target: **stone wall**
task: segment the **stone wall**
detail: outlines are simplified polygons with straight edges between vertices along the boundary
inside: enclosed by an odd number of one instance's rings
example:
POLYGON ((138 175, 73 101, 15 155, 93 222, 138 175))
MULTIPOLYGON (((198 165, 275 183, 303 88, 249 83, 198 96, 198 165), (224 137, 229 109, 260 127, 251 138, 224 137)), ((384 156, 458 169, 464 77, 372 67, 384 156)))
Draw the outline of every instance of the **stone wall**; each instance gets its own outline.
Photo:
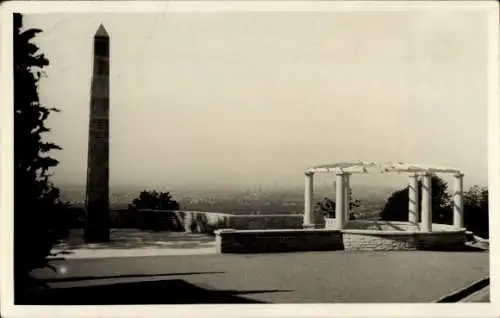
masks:
MULTIPOLYGON (((350 220, 345 223, 344 229, 376 231, 409 232, 420 232, 420 224, 415 224, 403 221, 396 221, 374 220, 350 220)), ((455 231, 457 230, 454 226, 446 224, 442 224, 432 223, 432 231, 455 231)), ((335 218, 325 218, 325 229, 334 229, 335 223, 335 218)))
MULTIPOLYGON (((419 224, 411 224, 407 222, 390 221, 376 220, 349 220, 344 224, 344 229, 357 229, 364 230, 387 231, 419 231, 419 224)), ((336 218, 325 218, 325 229, 335 229, 336 218)))
POLYGON ((303 214, 289 214, 291 215, 283 214, 278 214, 276 215, 231 215, 228 228, 234 229, 249 230, 281 229, 301 229, 303 226, 303 214))
POLYGON ((417 246, 412 233, 392 233, 394 234, 380 232, 378 233, 362 230, 358 231, 354 230, 343 230, 343 241, 345 250, 355 250, 359 251, 368 250, 372 251, 375 250, 417 250, 417 246))
POLYGON ((214 229, 227 227, 229 214, 192 211, 179 211, 142 209, 137 211, 124 209, 125 210, 111 210, 111 220, 114 228, 134 228, 146 230, 169 231, 206 232, 213 232, 214 229))
POLYGON ((179 211, 178 213, 180 217, 183 221, 183 225, 184 231, 194 233, 204 233, 213 234, 216 229, 229 228, 232 215, 223 213, 203 212, 193 211, 179 211))
POLYGON ((408 250, 439 250, 444 251, 463 250, 465 246, 465 229, 456 230, 438 231, 429 233, 419 232, 407 232, 356 230, 335 230, 317 229, 283 230, 244 230, 223 229, 215 231, 217 251, 219 253, 272 253, 283 252, 344 250, 353 251, 385 251, 408 250))
POLYGON ((111 220, 114 228, 135 228, 143 230, 170 231, 184 231, 184 226, 182 216, 176 211, 172 211, 150 210, 146 209, 137 211, 124 209, 125 210, 111 210, 111 220))
POLYGON ((413 224, 408 222, 393 221, 373 220, 351 220, 345 223, 344 229, 357 229, 361 230, 384 231, 407 231, 412 232, 419 231, 421 225, 417 224, 413 224))
POLYGON ((395 233, 385 232, 378 233, 365 231, 361 232, 353 232, 356 230, 343 230, 343 241, 345 250, 370 251, 379 250, 383 251, 394 250, 460 250, 464 248, 465 240, 465 231, 447 232, 414 233, 408 232, 395 233))
POLYGON ((340 231, 320 229, 260 230, 241 230, 223 229, 215 231, 216 235, 216 244, 218 253, 267 253, 288 252, 311 251, 330 251, 343 249, 342 239, 342 235, 340 231))
POLYGON ((466 230, 465 229, 461 230, 453 231, 448 231, 425 233, 420 233, 416 236, 417 248, 420 250, 441 250, 445 251, 450 250, 463 250, 466 240, 466 230))
POLYGON ((458 250, 463 249, 466 241, 465 229, 458 229, 450 225, 442 224, 432 224, 432 232, 419 232, 418 225, 411 224, 407 222, 393 222, 379 221, 375 222, 359 221, 350 221, 342 231, 345 250, 458 250))
POLYGON ((288 229, 302 229, 303 217, 301 214, 252 215, 235 215, 223 213, 196 211, 180 211, 158 210, 149 210, 145 209, 140 211, 124 210, 112 210, 111 216, 113 227, 118 228, 137 228, 145 230, 170 231, 183 231, 197 233, 206 233, 211 234, 218 229, 229 228, 241 230, 288 229))

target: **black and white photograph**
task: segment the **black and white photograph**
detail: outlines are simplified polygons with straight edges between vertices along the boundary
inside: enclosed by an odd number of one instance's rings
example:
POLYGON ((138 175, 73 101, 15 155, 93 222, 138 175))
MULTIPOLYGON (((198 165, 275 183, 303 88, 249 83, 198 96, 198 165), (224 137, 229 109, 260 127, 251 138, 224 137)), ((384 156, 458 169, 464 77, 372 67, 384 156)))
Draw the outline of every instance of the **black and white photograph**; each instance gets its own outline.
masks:
MULTIPOLYGON (((13 79, 2 91, 2 259, 2 275, 12 283, 2 289, 3 304, 9 289, 10 313, 17 318, 17 308, 33 308, 26 318, 77 307, 80 313, 96 304, 128 314, 125 305, 143 305, 147 309, 162 305, 232 305, 221 311, 222 317, 252 304, 250 315, 258 315, 260 305, 291 304, 359 305, 364 304, 435 304, 472 305, 490 315, 492 310, 490 240, 494 223, 490 190, 498 192, 497 146, 498 102, 498 4, 494 1, 371 1, 172 1, 142 2, 126 1, 54 2, 32 1, 17 5, 15 0, 2 7, 2 80, 13 79)), ((472 310, 450 312, 447 316, 473 314, 472 310)), ((422 315, 426 313, 407 309, 402 315, 422 315)), ((330 315, 341 314, 331 307, 330 315)))

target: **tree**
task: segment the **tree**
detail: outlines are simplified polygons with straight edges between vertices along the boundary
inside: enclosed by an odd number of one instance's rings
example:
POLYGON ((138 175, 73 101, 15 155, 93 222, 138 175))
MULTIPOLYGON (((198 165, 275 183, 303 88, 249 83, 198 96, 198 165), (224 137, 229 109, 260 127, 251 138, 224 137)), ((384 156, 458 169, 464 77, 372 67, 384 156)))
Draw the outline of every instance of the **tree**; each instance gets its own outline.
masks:
MULTIPOLYGON (((433 212, 433 218, 432 222, 435 223, 450 224, 452 221, 452 210, 450 202, 450 196, 447 192, 448 184, 438 176, 432 175, 431 179, 432 193, 431 203, 433 212)), ((408 208, 409 202, 409 188, 408 186, 403 189, 394 192, 388 199, 381 213, 381 220, 402 221, 408 221, 408 216, 409 212, 408 208)), ((421 203, 422 194, 419 190, 418 202, 421 203)), ((418 188, 421 189, 422 180, 418 179, 418 188)), ((421 204, 419 204, 419 214, 421 210, 421 204)))
POLYGON ((38 29, 23 29, 23 17, 19 14, 14 14, 14 31, 13 35, 14 55, 14 261, 15 297, 18 298, 18 292, 31 281, 29 274, 31 270, 48 266, 47 260, 53 245, 62 236, 61 229, 57 224, 57 216, 65 207, 59 200, 59 190, 49 180, 51 169, 57 166, 58 161, 49 155, 49 151, 62 149, 57 145, 43 140, 44 133, 51 131, 45 125, 45 121, 52 112, 57 112, 57 108, 50 108, 40 103, 38 92, 38 82, 44 74, 43 68, 50 63, 36 45, 31 42, 34 37, 42 31, 38 29))
MULTIPOLYGON (((327 197, 324 197, 323 201, 316 204, 316 208, 324 213, 327 217, 331 218, 335 218, 336 214, 336 205, 335 201, 327 197)), ((355 208, 359 207, 361 203, 359 199, 354 199, 352 195, 352 189, 348 189, 348 199, 349 203, 350 211, 355 208)), ((353 212, 350 212, 349 219, 351 220, 355 219, 355 216, 353 212)))
POLYGON ((129 205, 129 209, 137 210, 140 209, 145 209, 168 210, 179 210, 180 208, 179 203, 173 199, 170 193, 168 192, 146 191, 142 191, 139 196, 139 198, 134 199, 131 205, 129 205))
POLYGON ((477 235, 484 238, 489 238, 489 220, 488 189, 484 187, 474 186, 464 193, 464 198, 463 202, 464 206, 464 224, 467 229, 477 235))

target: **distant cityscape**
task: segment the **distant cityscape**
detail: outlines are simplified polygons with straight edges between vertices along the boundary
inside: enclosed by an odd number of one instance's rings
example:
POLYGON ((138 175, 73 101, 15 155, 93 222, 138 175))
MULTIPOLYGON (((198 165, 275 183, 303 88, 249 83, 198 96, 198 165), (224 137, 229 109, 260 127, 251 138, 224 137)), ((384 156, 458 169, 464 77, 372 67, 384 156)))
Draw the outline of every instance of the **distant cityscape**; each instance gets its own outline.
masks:
MULTIPOLYGON (((304 197, 303 190, 299 188, 294 189, 266 188, 258 187, 254 189, 202 189, 196 188, 169 191, 178 202, 183 210, 216 212, 239 214, 290 214, 303 212, 304 197)), ((353 198, 361 200, 361 205, 356 212, 361 213, 379 211, 383 208, 386 200, 396 188, 385 187, 358 186, 353 188, 353 198)), ((170 190, 155 188, 145 188, 138 186, 111 187, 110 201, 112 209, 126 209, 133 200, 138 197, 140 192, 144 190, 153 190, 165 192, 170 190)), ((59 185, 61 192, 61 199, 70 203, 75 206, 84 206, 85 186, 81 185, 59 185)), ((315 190, 315 201, 319 202, 325 197, 334 198, 333 187, 319 186, 315 190)))

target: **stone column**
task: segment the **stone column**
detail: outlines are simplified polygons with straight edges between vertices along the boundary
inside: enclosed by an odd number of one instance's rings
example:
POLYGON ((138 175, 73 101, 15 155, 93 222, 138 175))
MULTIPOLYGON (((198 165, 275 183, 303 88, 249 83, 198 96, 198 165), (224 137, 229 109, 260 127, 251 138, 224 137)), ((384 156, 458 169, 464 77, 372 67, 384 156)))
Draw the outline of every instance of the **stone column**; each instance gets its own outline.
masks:
POLYGON ((455 177, 454 182, 454 191, 453 204, 454 202, 453 209, 453 224, 455 227, 462 228, 464 227, 463 206, 463 178, 464 174, 460 173, 453 176, 455 177))
POLYGON ((418 182, 418 174, 414 173, 409 175, 409 205, 408 210, 409 212, 408 219, 410 223, 416 225, 419 221, 419 204, 418 199, 419 195, 418 182))
POLYGON ((335 227, 337 229, 342 229, 344 225, 345 221, 345 207, 344 203, 345 199, 345 188, 344 175, 342 172, 338 172, 336 176, 336 207, 335 216, 336 214, 335 227))
POLYGON ((313 206, 313 197, 314 189, 313 191, 314 183, 314 173, 310 172, 305 172, 305 185, 304 208, 304 215, 303 224, 304 228, 315 228, 315 220, 313 206))
POLYGON ((422 187, 422 209, 421 222, 422 228, 421 226, 421 231, 426 232, 432 232, 432 190, 431 175, 427 173, 423 174, 422 187))
POLYGON ((349 195, 350 189, 350 175, 349 173, 345 173, 344 176, 344 188, 345 186, 344 193, 344 204, 345 214, 344 221, 346 221, 346 223, 349 219, 350 209, 349 195))

